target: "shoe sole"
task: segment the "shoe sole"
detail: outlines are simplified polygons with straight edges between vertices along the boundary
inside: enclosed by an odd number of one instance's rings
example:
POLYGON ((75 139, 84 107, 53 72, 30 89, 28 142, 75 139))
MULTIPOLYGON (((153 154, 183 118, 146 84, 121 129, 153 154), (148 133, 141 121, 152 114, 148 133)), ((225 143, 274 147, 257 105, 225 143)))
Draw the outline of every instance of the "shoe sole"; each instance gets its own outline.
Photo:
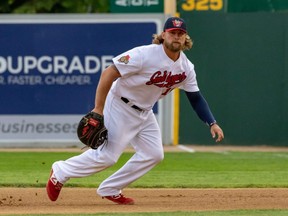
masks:
POLYGON ((129 199, 130 200, 125 203, 126 202, 119 202, 116 200, 112 198, 111 199, 106 197, 103 197, 117 204, 122 205, 134 205, 134 203, 135 205, 134 200, 131 199, 131 201, 129 197, 129 199))

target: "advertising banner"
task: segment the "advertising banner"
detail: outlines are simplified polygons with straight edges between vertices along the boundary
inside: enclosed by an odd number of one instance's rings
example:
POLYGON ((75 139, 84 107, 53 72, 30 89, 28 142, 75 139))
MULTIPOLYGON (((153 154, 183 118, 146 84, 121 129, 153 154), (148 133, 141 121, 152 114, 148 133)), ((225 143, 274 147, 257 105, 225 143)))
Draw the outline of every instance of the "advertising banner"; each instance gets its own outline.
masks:
POLYGON ((79 19, 75 18, 71 19, 61 17, 52 19, 34 16, 33 18, 9 19, 0 19, 0 138, 0 142, 34 140, 76 140, 76 127, 82 115, 90 111, 94 106, 95 91, 102 71, 111 64, 113 57, 133 47, 151 43, 152 34, 157 33, 159 26, 159 20, 147 19, 121 19, 117 18, 111 19, 95 18, 79 19))

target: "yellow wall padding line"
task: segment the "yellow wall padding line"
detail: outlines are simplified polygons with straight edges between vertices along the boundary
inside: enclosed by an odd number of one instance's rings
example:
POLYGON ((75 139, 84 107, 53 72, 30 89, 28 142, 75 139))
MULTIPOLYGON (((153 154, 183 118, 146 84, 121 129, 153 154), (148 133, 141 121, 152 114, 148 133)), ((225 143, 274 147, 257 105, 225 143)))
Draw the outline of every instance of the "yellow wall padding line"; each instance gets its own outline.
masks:
POLYGON ((173 123, 174 121, 173 134, 173 145, 178 145, 179 143, 179 118, 180 98, 180 91, 177 87, 174 91, 174 116, 173 123))

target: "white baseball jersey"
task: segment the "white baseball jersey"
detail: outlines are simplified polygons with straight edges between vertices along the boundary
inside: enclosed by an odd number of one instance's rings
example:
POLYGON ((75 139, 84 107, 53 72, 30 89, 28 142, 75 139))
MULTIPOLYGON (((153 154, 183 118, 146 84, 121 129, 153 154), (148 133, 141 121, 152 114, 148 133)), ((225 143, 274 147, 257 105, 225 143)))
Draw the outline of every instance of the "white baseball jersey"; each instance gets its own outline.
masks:
POLYGON ((71 178, 85 177, 99 172, 116 163, 125 148, 130 144, 135 150, 135 154, 116 172, 103 181, 98 187, 97 192, 100 196, 108 196, 117 195, 123 191, 121 190, 138 179, 150 170, 164 158, 164 154, 160 129, 155 116, 151 109, 156 102, 174 89, 178 87, 190 92, 199 91, 193 64, 189 61, 182 51, 179 58, 175 63, 165 53, 162 45, 148 45, 134 48, 114 58, 113 61, 122 76, 116 80, 107 96, 104 109, 105 125, 108 130, 108 143, 102 147, 96 150, 90 149, 80 155, 70 158, 65 161, 57 161, 52 166, 54 174, 58 181, 63 184, 71 178), (127 104, 121 97, 125 97, 133 104, 145 110, 134 109, 131 104, 127 104))
POLYGON ((145 110, 150 110, 156 102, 177 87, 185 90, 191 92, 199 91, 196 79, 196 75, 194 69, 194 65, 191 63, 183 52, 180 53, 180 57, 175 62, 167 56, 162 45, 151 44, 151 45, 137 47, 130 50, 113 58, 113 62, 119 71, 122 77, 117 80, 113 85, 111 91, 118 96, 127 98, 134 104, 145 110))

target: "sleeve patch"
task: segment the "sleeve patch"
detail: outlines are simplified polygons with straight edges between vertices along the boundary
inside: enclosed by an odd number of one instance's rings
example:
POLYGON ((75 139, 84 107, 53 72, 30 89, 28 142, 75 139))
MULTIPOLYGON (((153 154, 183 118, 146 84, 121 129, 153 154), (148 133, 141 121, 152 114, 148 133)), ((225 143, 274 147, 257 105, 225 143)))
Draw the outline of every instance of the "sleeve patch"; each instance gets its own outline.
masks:
POLYGON ((123 63, 128 64, 129 62, 130 56, 128 55, 124 56, 121 56, 118 60, 119 63, 123 63))

